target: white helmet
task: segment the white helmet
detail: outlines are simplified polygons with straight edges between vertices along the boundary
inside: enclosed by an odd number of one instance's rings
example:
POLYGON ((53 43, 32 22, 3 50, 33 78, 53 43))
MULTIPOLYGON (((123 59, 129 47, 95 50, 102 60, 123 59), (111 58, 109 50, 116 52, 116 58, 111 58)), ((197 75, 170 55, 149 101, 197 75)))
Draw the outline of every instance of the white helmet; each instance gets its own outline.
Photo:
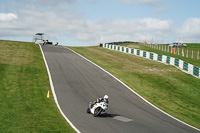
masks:
POLYGON ((104 98, 105 101, 107 101, 109 97, 107 96, 109 95, 105 95, 104 98))

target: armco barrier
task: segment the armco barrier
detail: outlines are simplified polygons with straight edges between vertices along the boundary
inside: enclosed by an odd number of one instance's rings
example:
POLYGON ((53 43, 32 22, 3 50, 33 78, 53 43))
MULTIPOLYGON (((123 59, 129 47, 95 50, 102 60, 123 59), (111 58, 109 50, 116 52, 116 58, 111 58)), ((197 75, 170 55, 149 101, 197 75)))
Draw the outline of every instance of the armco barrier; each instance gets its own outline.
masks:
POLYGON ((183 70, 188 71, 188 64, 189 63, 185 62, 183 64, 183 70))
POLYGON ((193 75, 198 76, 199 76, 199 68, 195 66, 193 66, 193 75))
POLYGON ((175 66, 180 69, 187 73, 188 73, 198 78, 200 78, 200 68, 197 67, 193 65, 179 59, 167 56, 149 52, 140 50, 138 49, 129 48, 117 45, 113 45, 104 43, 103 46, 105 48, 122 52, 129 54, 133 54, 134 55, 139 56, 160 62, 171 65, 175 66))
POLYGON ((166 63, 169 64, 170 64, 170 57, 167 56, 167 58, 166 63))
POLYGON ((179 67, 179 59, 175 58, 175 64, 174 65, 178 67, 179 67))
POLYGON ((161 61, 162 61, 162 55, 158 54, 158 59, 156 60, 161 61))
POLYGON ((183 69, 183 61, 181 60, 179 60, 179 66, 178 66, 182 71, 183 69))

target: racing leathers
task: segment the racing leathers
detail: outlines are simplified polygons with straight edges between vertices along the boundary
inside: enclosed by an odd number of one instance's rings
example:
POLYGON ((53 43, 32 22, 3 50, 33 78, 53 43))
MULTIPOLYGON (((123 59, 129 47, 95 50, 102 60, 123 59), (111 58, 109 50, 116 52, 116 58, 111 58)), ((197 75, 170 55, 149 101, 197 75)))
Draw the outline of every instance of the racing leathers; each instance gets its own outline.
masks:
POLYGON ((103 101, 107 103, 108 103, 108 99, 100 98, 96 99, 93 103, 92 101, 91 108, 97 103, 103 102, 103 101))

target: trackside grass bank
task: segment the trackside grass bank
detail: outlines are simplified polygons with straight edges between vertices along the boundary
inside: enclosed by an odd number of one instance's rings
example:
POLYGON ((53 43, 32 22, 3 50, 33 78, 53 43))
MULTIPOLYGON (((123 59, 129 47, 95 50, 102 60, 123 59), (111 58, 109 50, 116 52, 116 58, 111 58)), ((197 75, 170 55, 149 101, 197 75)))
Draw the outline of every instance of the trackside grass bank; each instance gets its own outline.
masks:
MULTIPOLYGON (((147 46, 142 45, 144 44, 137 43, 139 44, 135 43, 125 43, 127 44, 122 44, 119 46, 126 46, 124 47, 134 48, 146 51, 155 53, 168 56, 180 59, 184 61, 194 65, 198 67, 200 67, 200 59, 196 59, 196 57, 195 55, 192 56, 195 56, 195 58, 191 58, 190 56, 191 56, 191 52, 192 50, 196 51, 200 51, 200 44, 187 44, 187 47, 182 49, 186 52, 188 50, 190 55, 187 58, 185 54, 185 56, 181 56, 182 52, 181 48, 179 48, 179 55, 177 54, 172 54, 171 51, 171 47, 170 50, 167 52, 168 51, 164 48, 165 44, 162 49, 161 47, 162 45, 161 43, 158 48, 158 45, 153 44, 150 46, 156 47, 154 48, 147 46), (163 51, 165 50, 167 51, 163 51)), ((176 53, 178 48, 173 48, 176 49, 176 53)), ((167 46, 168 48, 168 45, 167 46)))
POLYGON ((138 93, 150 102, 161 109, 175 117, 195 127, 200 128, 200 87, 199 89, 200 84, 200 80, 192 76, 182 72, 182 71, 172 66, 163 64, 140 57, 111 50, 106 49, 101 47, 93 47, 69 47, 90 60, 103 68, 111 73, 138 93))
POLYGON ((0 40, 0 132, 5 133, 9 132, 10 133, 47 133, 51 132, 64 133, 71 133, 75 132, 66 121, 62 116, 58 110, 51 93, 50 93, 50 97, 51 98, 47 99, 47 93, 48 89, 51 92, 50 88, 49 81, 46 69, 39 46, 32 43, 22 42, 6 41, 0 40))

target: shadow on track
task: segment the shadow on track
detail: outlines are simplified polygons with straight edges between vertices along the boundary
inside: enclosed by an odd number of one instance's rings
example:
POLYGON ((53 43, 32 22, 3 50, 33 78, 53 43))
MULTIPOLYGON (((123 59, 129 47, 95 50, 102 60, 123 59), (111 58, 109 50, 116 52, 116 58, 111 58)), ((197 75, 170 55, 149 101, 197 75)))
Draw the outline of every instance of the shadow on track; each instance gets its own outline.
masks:
POLYGON ((119 116, 121 115, 115 114, 102 113, 99 117, 105 118, 108 117, 114 117, 119 116))

